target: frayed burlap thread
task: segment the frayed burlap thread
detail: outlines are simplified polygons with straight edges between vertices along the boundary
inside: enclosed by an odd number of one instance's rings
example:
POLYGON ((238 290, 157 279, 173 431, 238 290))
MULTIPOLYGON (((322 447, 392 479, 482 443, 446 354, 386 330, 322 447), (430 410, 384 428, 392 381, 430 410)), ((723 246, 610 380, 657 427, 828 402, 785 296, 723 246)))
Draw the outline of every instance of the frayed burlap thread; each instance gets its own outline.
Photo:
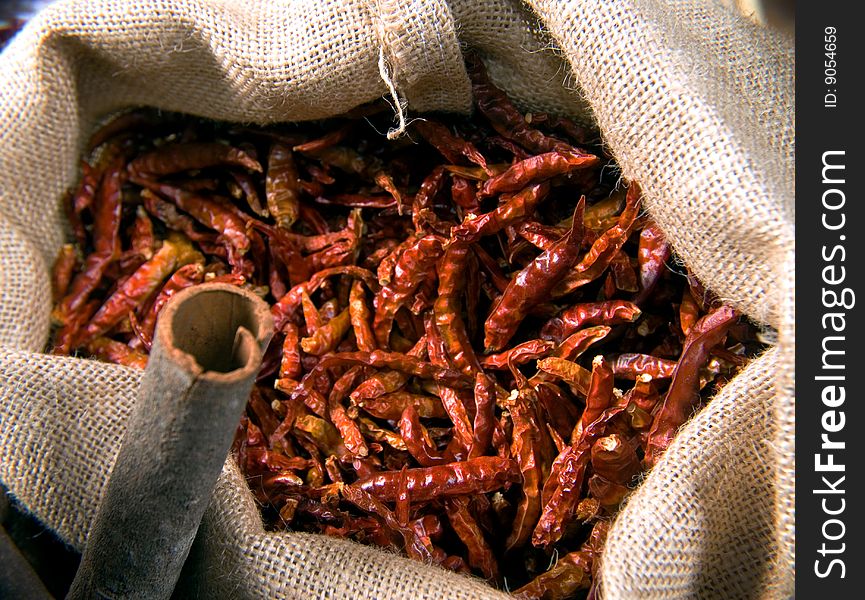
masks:
MULTIPOLYGON (((60 0, 34 18, 0 57, 0 332, 0 479, 26 508, 76 548, 82 548, 135 399, 140 373, 121 367, 45 354, 51 302, 48 270, 66 234, 58 198, 77 178, 79 155, 95 125, 112 112, 139 105, 246 123, 301 121, 332 116, 379 97, 393 97, 395 126, 431 110, 465 112, 470 107, 462 50, 479 51, 493 76, 525 110, 555 112, 596 121, 625 178, 642 183, 646 206, 687 264, 714 290, 777 338, 777 345, 750 365, 681 432, 671 450, 632 497, 613 528, 601 570, 605 598, 784 598, 793 588, 793 58, 791 41, 764 30, 712 0, 551 1, 465 0, 422 2, 407 0, 60 0)), ((263 597, 490 598, 502 596, 482 583, 352 542, 305 534, 264 532, 255 503, 234 463, 226 462, 180 584, 190 597, 263 597)))

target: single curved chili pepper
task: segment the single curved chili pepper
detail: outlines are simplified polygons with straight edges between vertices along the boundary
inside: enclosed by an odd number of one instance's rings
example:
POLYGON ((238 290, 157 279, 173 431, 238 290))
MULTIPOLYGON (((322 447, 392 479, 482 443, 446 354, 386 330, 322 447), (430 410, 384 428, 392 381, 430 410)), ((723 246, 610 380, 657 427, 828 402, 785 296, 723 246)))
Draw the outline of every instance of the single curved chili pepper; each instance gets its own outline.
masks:
POLYGON ((484 579, 495 584, 501 579, 497 560, 492 548, 486 539, 480 527, 470 511, 468 498, 463 496, 445 498, 445 510, 451 527, 465 546, 468 553, 468 564, 480 573, 484 579))
POLYGON ((604 411, 612 405, 614 390, 614 373, 603 356, 599 355, 593 358, 590 384, 586 398, 586 404, 585 409, 572 435, 572 440, 577 440, 582 436, 582 432, 592 423, 602 415, 604 411))
POLYGON ((138 256, 143 260, 147 260, 151 259, 155 251, 156 243, 154 236, 153 224, 146 211, 142 206, 137 206, 135 220, 128 230, 127 235, 130 241, 129 250, 125 253, 134 256, 138 256))
MULTIPOLYGON (((356 403, 365 399, 373 399, 388 393, 395 392, 402 389, 409 380, 410 376, 398 371, 388 370, 382 370, 377 372, 362 383, 350 394, 351 401, 356 403)), ((422 359, 426 358, 427 344, 426 334, 418 340, 418 342, 406 353, 410 356, 422 359)))
POLYGON ((308 337, 302 338, 300 342, 303 351, 309 354, 320 356, 334 350, 342 339, 348 332, 351 328, 351 318, 347 307, 337 315, 315 331, 315 333, 308 337))
POLYGON ((400 435, 408 451, 419 464, 424 467, 445 464, 449 461, 438 451, 427 430, 420 421, 420 415, 413 404, 408 404, 404 409, 399 421, 399 427, 400 435))
POLYGON ((613 258, 610 263, 610 269, 615 285, 615 289, 625 292, 636 292, 640 289, 636 273, 631 265, 629 256, 620 250, 613 258))
POLYGON ((596 156, 572 150, 567 152, 555 151, 532 156, 516 163, 504 172, 484 182, 477 195, 480 199, 508 192, 516 192, 528 186, 535 184, 578 170, 598 165, 599 160, 596 156))
POLYGON ((328 417, 338 430, 345 446, 353 455, 363 457, 368 455, 369 451, 359 426, 347 413, 341 402, 347 396, 349 392, 364 375, 364 366, 355 366, 348 370, 334 383, 333 388, 328 397, 328 417))
POLYGON ((100 360, 134 368, 142 369, 146 368, 148 357, 147 355, 131 348, 121 342, 104 337, 97 337, 88 341, 85 346, 85 350, 90 354, 100 360))
POLYGON ((544 481, 549 473, 550 463, 546 462, 544 444, 550 441, 542 427, 537 408, 538 398, 533 388, 524 381, 517 391, 509 409, 513 425, 513 431, 510 452, 519 465, 523 480, 520 500, 518 504, 513 527, 505 543, 506 552, 523 546, 531 536, 533 528, 541 512, 541 491, 544 481))
POLYGON ((609 265, 626 241, 639 213, 640 201, 640 188, 636 183, 632 183, 626 196, 626 205, 619 218, 616 225, 606 231, 593 243, 591 248, 571 272, 556 288, 553 292, 554 296, 558 297, 566 295, 599 277, 609 265))
POLYGON ((517 345, 499 354, 488 355, 481 357, 480 362, 482 367, 486 369, 507 369, 509 364, 518 365, 525 364, 533 360, 543 358, 551 353, 556 346, 555 342, 538 339, 532 339, 517 345))
POLYGON ((560 279, 576 262, 584 229, 582 219, 585 203, 584 197, 578 202, 574 215, 573 226, 567 235, 548 251, 542 253, 513 279, 499 300, 493 307, 485 325, 485 344, 488 353, 499 350, 510 340, 531 307, 542 302, 553 288, 558 284, 560 279))
POLYGON ((215 253, 215 249, 202 244, 208 242, 213 243, 216 238, 215 234, 202 232, 196 228, 194 220, 185 214, 181 214, 177 207, 163 199, 149 190, 145 189, 139 194, 146 211, 165 224, 167 228, 184 234, 191 240, 201 245, 203 250, 210 254, 215 253))
POLYGON ((128 170, 131 175, 138 177, 157 177, 192 170, 202 169, 212 167, 241 167, 254 172, 261 173, 262 169, 261 165, 242 150, 221 143, 209 142, 191 142, 167 144, 140 156, 129 163, 128 170))
POLYGON ((172 233, 153 257, 133 273, 106 301, 84 329, 82 341, 94 338, 105 333, 143 303, 177 268, 193 262, 203 263, 203 256, 194 249, 188 239, 179 234, 172 233))
MULTIPOLYGON (((407 470, 408 487, 414 501, 419 502, 429 501, 440 497, 489 492, 507 487, 520 480, 519 470, 514 460, 497 457, 482 456, 467 461, 407 470)), ((356 482, 360 488, 383 501, 395 501, 399 473, 385 472, 356 482)))
POLYGON ((493 380, 481 371, 476 376, 474 389, 475 413, 472 428, 472 438, 467 459, 471 459, 486 454, 491 445, 496 422, 495 417, 496 395, 495 386, 493 380))
POLYGON ((697 304, 689 289, 684 288, 679 309, 679 320, 682 333, 686 336, 700 317, 700 309, 697 304))
POLYGON ((372 441, 386 444, 395 450, 408 452, 405 443, 399 435, 390 430, 380 426, 374 420, 361 416, 356 419, 365 438, 372 441))
POLYGON ((281 475, 297 485, 302 485, 302 481, 298 479, 293 478, 297 476, 292 471, 305 470, 309 467, 309 460, 301 457, 288 457, 280 453, 269 450, 263 447, 250 447, 247 450, 246 470, 251 471, 271 471, 280 472, 281 475))
POLYGON ((449 128, 441 123, 427 119, 419 119, 413 122, 413 126, 429 144, 436 148, 449 163, 459 163, 462 156, 486 171, 488 167, 485 158, 471 142, 452 134, 449 128))
POLYGON ((610 300, 601 302, 580 303, 572 305, 556 317, 548 321, 541 329, 541 338, 558 342, 571 335, 585 325, 618 325, 636 321, 642 313, 638 306, 632 302, 621 300, 610 300))
POLYGON ((55 261, 52 268, 52 299, 55 304, 61 300, 66 295, 73 275, 78 265, 78 259, 74 244, 64 244, 61 248, 55 261))
POLYGON ((251 177, 245 172, 234 170, 229 170, 229 174, 234 181, 240 193, 232 194, 236 200, 243 196, 251 211, 260 217, 265 218, 270 216, 267 206, 263 205, 255 183, 251 177))
POLYGON ((372 320, 372 313, 367 304, 365 294, 362 283, 358 280, 353 281, 350 293, 349 308, 350 320, 355 336, 358 350, 370 352, 377 348, 373 331, 370 324, 372 320))
MULTIPOLYGON (((454 445, 451 449, 451 453, 465 454, 474 443, 474 436, 472 423, 466 405, 457 390, 436 382, 434 386, 436 395, 440 398, 443 406, 454 427, 454 445)), ((447 369, 449 365, 447 345, 433 317, 427 316, 425 320, 425 329, 427 341, 427 348, 431 364, 447 369)), ((477 369, 476 374, 482 373, 481 369, 477 369)), ((477 383, 475 374, 475 387, 477 383)))
POLYGON ((631 484, 632 480, 641 470, 640 461, 633 446, 618 434, 612 434, 600 438, 592 444, 591 457, 591 463, 595 473, 612 482, 627 485, 631 484))
POLYGON ((597 419, 581 431, 579 438, 575 440, 560 453, 553 462, 549 476, 543 486, 542 495, 543 506, 540 517, 532 535, 532 544, 536 546, 548 546, 557 542, 564 533, 566 526, 578 517, 576 509, 579 504, 581 491, 591 456, 591 446, 599 438, 603 436, 610 421, 616 418, 625 410, 620 406, 607 409, 597 419))
POLYGON ((729 328, 738 320, 738 315, 730 306, 722 305, 703 317, 695 323, 686 339, 669 388, 665 396, 648 436, 645 462, 649 467, 653 466, 672 441, 680 426, 688 420, 699 401, 699 370, 707 361, 711 348, 721 343, 725 337, 729 328))
POLYGON ((383 171, 379 171, 373 174, 373 179, 378 186, 389 193, 393 199, 398 210, 399 215, 403 215, 403 203, 402 196, 391 176, 383 171))
POLYGON ((377 344, 383 348, 389 347, 390 331, 397 312, 417 289, 425 278, 429 269, 433 268, 443 254, 442 239, 434 234, 422 237, 416 243, 405 250, 399 257, 394 268, 393 279, 378 292, 374 299, 375 316, 373 326, 377 344))
POLYGON ((304 142, 300 144, 296 145, 292 148, 295 152, 306 153, 314 153, 344 141, 354 128, 354 124, 350 124, 329 132, 318 138, 304 142))
POLYGON ((422 182, 412 202, 412 221, 419 236, 431 232, 439 219, 433 210, 433 202, 436 197, 443 189, 447 173, 442 166, 436 166, 422 182))
POLYGON ((407 375, 398 371, 384 370, 378 372, 362 383, 351 393, 350 397, 353 402, 357 403, 363 400, 376 398, 388 393, 399 391, 405 386, 409 379, 407 375))
POLYGON ((391 420, 395 421, 400 419, 406 407, 413 406, 421 417, 430 418, 447 418, 448 414, 445 410, 440 399, 434 396, 403 391, 395 391, 373 398, 364 398, 354 401, 355 405, 376 418, 391 420))
POLYGON ((299 216, 300 195, 299 174, 290 148, 276 141, 271 145, 268 157, 268 164, 265 182, 266 188, 266 200, 269 213, 275 220, 278 226, 289 230, 299 216))
POLYGON ((433 307, 435 326, 445 345, 449 357, 456 367, 472 377, 482 369, 471 345, 462 317, 462 307, 460 299, 465 293, 466 281, 465 274, 469 250, 468 245, 460 242, 450 242, 437 266, 439 282, 438 294, 433 307))
POLYGON ((454 205, 465 211, 473 213, 479 210, 479 204, 476 196, 477 192, 477 185, 473 181, 455 174, 451 173, 451 197, 454 205))
POLYGON ((617 356, 613 362, 613 370, 617 378, 635 379, 643 374, 647 374, 655 379, 664 379, 672 377, 677 363, 671 360, 644 354, 634 353, 624 353, 617 356))
POLYGON ((461 224, 452 229, 451 234, 453 239, 469 243, 474 242, 482 237, 496 233, 511 225, 533 216, 537 207, 549 193, 550 187, 547 182, 528 184, 512 195, 501 198, 499 206, 494 210, 480 215, 468 214, 461 224))
POLYGON ((295 379, 301 376, 302 370, 300 351, 300 339, 298 327, 292 323, 287 323, 283 328, 284 338, 282 346, 282 351, 279 369, 279 379, 295 379))
POLYGON ((548 570, 535 577, 532 581, 512 592, 516 598, 530 599, 561 600, 573 597, 576 592, 590 587, 592 580, 591 575, 593 562, 590 553, 583 550, 579 550, 560 556, 554 565, 548 570))
POLYGON ((414 234, 410 234, 405 240, 400 243, 386 256, 382 259, 377 269, 377 274, 378 280, 381 286, 385 286, 389 284, 393 277, 395 267, 402 254, 409 248, 413 246, 417 243, 418 239, 414 234))
POLYGON ((663 274, 666 262, 670 256, 671 250, 663 234, 657 224, 650 220, 643 228, 640 233, 637 255, 640 277, 640 291, 632 300, 639 305, 646 300, 657 284, 663 274))
POLYGON ((246 232, 246 226, 243 220, 221 203, 211 199, 188 192, 179 188, 145 179, 133 179, 134 182, 154 192, 169 198, 182 210, 188 213, 204 226, 218 232, 228 240, 240 255, 245 254, 250 248, 250 240, 246 232))

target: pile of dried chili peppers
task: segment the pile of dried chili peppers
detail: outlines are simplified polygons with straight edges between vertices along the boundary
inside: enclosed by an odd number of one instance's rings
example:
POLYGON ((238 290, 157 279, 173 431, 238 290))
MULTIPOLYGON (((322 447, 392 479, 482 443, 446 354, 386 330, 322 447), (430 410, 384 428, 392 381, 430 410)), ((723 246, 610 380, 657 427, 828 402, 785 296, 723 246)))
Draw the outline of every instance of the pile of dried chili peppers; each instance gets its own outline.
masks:
POLYGON ((437 114, 414 122, 405 138, 385 141, 388 113, 376 104, 325 122, 256 128, 141 110, 123 114, 97 132, 90 143, 81 181, 64 199, 75 243, 64 246, 54 266, 54 352, 80 354, 143 368, 159 311, 178 289, 217 280, 252 289, 271 303, 276 331, 232 449, 270 528, 319 532, 401 550, 413 558, 474 575, 525 597, 563 598, 591 594, 605 533, 621 502, 667 447, 679 427, 761 347, 756 329, 711 295, 676 261, 657 226, 641 211, 639 186, 618 186, 618 170, 586 130, 561 117, 521 113, 488 78, 478 59, 468 59, 477 109, 472 119, 437 114))

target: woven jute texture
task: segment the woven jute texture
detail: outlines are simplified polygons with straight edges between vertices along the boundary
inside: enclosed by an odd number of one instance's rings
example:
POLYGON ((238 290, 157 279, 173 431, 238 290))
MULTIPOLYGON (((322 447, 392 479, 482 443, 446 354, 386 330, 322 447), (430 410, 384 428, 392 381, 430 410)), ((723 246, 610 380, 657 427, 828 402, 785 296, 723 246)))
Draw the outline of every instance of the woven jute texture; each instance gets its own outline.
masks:
MULTIPOLYGON (((470 111, 470 87, 460 55, 468 47, 480 52, 492 76, 524 109, 556 112, 596 121, 625 178, 641 182, 647 207, 684 261, 710 288, 764 328, 776 341, 687 425, 613 525, 601 567, 605 598, 781 598, 793 595, 794 408, 793 63, 792 41, 757 26, 720 2, 705 0, 572 0, 428 0, 61 0, 37 16, 0 56, 0 348, 0 479, 24 506, 75 548, 82 548, 134 402, 141 373, 120 367, 42 354, 48 339, 50 303, 48 268, 65 235, 59 196, 77 178, 78 155, 94 126, 112 112, 131 106, 148 105, 212 118, 259 124, 325 118, 383 96, 394 106, 394 136, 411 116, 430 110, 470 111)), ((481 583, 367 547, 320 536, 264 532, 254 501, 231 459, 224 468, 180 583, 185 594, 210 597, 491 598, 502 595, 481 583)))

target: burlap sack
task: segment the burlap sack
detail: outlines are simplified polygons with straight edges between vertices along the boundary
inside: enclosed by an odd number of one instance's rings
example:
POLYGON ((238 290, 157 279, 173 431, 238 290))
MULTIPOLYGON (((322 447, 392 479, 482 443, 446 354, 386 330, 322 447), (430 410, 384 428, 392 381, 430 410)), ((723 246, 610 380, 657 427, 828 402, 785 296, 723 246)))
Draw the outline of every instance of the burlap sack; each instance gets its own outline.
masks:
MULTIPOLYGON (((469 111, 471 90, 459 55, 465 45, 481 51, 493 77, 527 109, 595 117, 626 178, 642 182, 648 208, 685 261, 713 290, 760 324, 777 340, 687 426, 615 522, 604 557, 602 574, 606 598, 778 598, 793 595, 793 42, 756 26, 720 3, 706 1, 512 0, 292 0, 67 0, 39 14, 0 57, 0 478, 24 506, 76 548, 82 548, 134 400, 140 372, 90 361, 44 355, 50 306, 48 268, 65 235, 57 198, 77 178, 76 159, 89 132, 105 113, 140 103, 220 119, 260 123, 327 117, 384 95, 394 99, 396 135, 403 120, 425 110, 469 111)), ((318 536, 264 533, 252 498, 234 464, 227 462, 181 583, 185 592, 210 597, 331 597, 492 598, 500 595, 481 583, 356 544, 318 536)))

